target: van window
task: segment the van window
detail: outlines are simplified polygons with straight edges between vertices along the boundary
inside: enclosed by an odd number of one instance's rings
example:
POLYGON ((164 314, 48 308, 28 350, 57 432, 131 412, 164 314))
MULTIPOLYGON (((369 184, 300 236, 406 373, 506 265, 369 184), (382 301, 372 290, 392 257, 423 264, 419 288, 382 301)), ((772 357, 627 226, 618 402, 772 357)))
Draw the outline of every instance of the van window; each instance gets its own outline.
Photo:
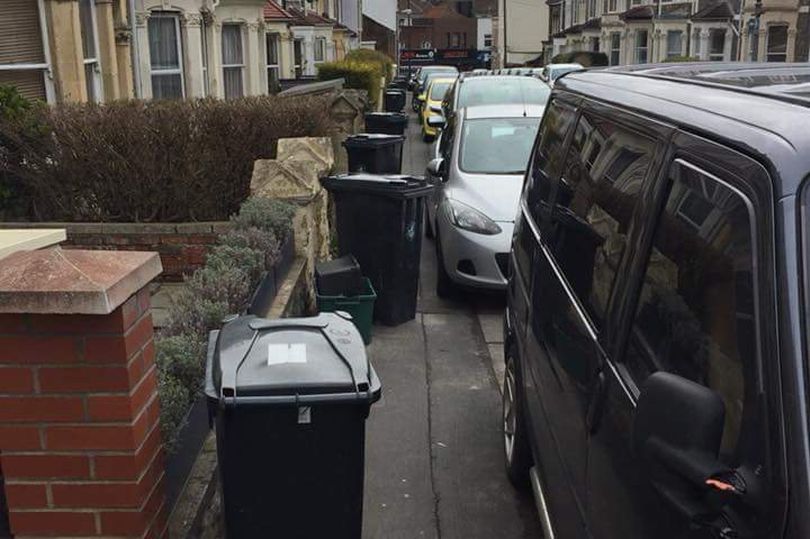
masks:
POLYGON ((543 210, 547 214, 552 181, 560 171, 564 154, 563 150, 567 135, 576 118, 576 112, 574 108, 563 104, 558 100, 553 100, 546 109, 538 132, 535 153, 531 159, 526 188, 526 201, 534 221, 540 227, 547 219, 543 219, 543 210))
POLYGON ((725 455, 732 451, 738 437, 743 410, 745 372, 754 372, 757 351, 753 266, 754 254, 752 228, 748 208, 742 196, 716 178, 679 159, 672 166, 670 173, 671 189, 663 212, 659 219, 647 265, 624 364, 637 387, 652 373, 663 369, 714 389, 722 398, 726 408, 726 421, 722 445, 725 455))
POLYGON ((555 259, 579 300, 586 308, 594 323, 599 327, 604 319, 615 276, 626 244, 629 225, 643 182, 655 153, 655 141, 603 118, 583 112, 576 127, 558 184, 548 232, 548 237, 555 259))

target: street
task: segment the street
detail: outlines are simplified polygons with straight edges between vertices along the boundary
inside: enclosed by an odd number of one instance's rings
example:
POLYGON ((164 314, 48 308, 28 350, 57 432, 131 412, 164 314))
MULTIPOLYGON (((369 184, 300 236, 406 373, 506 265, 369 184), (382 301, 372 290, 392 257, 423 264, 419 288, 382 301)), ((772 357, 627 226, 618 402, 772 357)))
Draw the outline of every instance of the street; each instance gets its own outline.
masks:
MULTIPOLYGON (((457 301, 444 301, 435 295, 436 262, 432 240, 423 241, 419 305, 416 320, 393 328, 376 325, 369 353, 383 384, 383 400, 373 408, 367 426, 367 452, 364 533, 366 539, 427 538, 459 539, 492 538, 538 538, 541 534, 532 497, 518 494, 509 483, 504 471, 501 429, 500 381, 503 361, 500 343, 503 300, 498 294, 463 293, 457 301)), ((422 142, 416 115, 411 115, 403 159, 403 172, 423 175, 432 146, 422 142)))

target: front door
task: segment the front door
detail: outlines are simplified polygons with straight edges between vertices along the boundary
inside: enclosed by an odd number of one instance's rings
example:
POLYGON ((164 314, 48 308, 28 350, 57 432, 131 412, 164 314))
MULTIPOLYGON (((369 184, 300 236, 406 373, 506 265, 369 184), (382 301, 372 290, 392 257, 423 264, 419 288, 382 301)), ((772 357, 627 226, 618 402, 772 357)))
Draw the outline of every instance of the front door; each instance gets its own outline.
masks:
MULTIPOLYGON (((772 252, 772 238, 770 181, 761 166, 736 153, 686 134, 677 134, 669 161, 651 192, 651 211, 630 240, 636 250, 625 262, 612 313, 619 324, 610 348, 611 356, 605 414, 591 442, 587 466, 588 518, 593 536, 599 539, 654 538, 770 537, 782 527, 786 494, 779 456, 778 430, 769 431, 768 418, 775 416, 768 393, 777 385, 778 365, 775 350, 772 252), (687 452, 660 453, 662 467, 651 466, 649 457, 633 439, 638 399, 648 377, 656 371, 666 371, 711 390, 726 411, 717 442, 721 450, 707 470, 717 469, 723 481, 710 484, 703 466, 687 452), (735 487, 733 494, 723 488, 729 484, 735 487)), ((678 408, 664 413, 679 414, 678 408)))
POLYGON ((303 39, 295 39, 293 42, 294 63, 295 77, 297 79, 301 78, 303 74, 303 39))

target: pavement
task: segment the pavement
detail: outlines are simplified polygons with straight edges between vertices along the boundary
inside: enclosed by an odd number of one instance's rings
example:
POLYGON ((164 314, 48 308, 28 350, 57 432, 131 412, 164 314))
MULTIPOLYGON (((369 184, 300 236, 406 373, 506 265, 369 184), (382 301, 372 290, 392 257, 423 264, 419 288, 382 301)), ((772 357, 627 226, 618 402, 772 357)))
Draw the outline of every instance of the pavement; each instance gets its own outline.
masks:
MULTIPOLYGON (((373 407, 367 425, 364 539, 428 538, 433 539, 509 539, 542 537, 532 497, 519 494, 509 483, 505 475, 502 450, 500 389, 503 375, 502 327, 503 299, 499 294, 468 292, 449 302, 435 296, 436 265, 433 241, 424 238, 422 251, 419 301, 416 319, 396 327, 375 326, 369 354, 383 384, 383 400, 373 407)), ((432 148, 422 142, 416 118, 412 114, 403 159, 403 172, 423 175, 432 148)))

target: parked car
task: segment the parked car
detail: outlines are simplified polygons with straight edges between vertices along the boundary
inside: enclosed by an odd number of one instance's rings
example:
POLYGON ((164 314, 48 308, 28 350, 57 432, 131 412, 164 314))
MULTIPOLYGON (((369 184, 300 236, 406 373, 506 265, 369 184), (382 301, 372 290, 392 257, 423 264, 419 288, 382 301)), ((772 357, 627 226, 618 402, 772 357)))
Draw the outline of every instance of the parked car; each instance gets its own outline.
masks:
POLYGON ((471 106, 502 104, 528 104, 544 106, 550 96, 551 90, 548 84, 536 78, 517 75, 482 75, 471 77, 459 77, 447 93, 442 105, 445 117, 449 117, 458 109, 471 106))
POLYGON ((558 81, 545 112, 528 166, 511 248, 505 319, 504 445, 507 474, 517 486, 532 486, 546 537, 643 538, 810 538, 810 441, 808 437, 810 310, 810 116, 809 65, 678 65, 572 73, 558 81))
POLYGON ((453 66, 448 66, 436 65, 434 66, 423 66, 419 72, 413 88, 412 107, 415 112, 420 112, 421 103, 419 99, 423 94, 432 75, 441 76, 458 76, 458 69, 453 66))
POLYGON ((572 63, 570 64, 548 64, 543 67, 540 77, 551 85, 553 85, 558 78, 567 73, 584 70, 584 67, 580 64, 572 63))
POLYGON ((480 288, 503 289, 506 283, 508 257, 514 219, 517 209, 525 169, 543 109, 537 105, 494 105, 461 109, 449 122, 441 140, 440 157, 429 162, 427 176, 437 187, 427 205, 427 228, 435 237, 438 266, 437 295, 444 297, 450 295, 457 284, 480 288))
POLYGON ((438 76, 431 80, 425 94, 425 99, 422 105, 420 114, 422 138, 426 142, 432 142, 436 137, 438 133, 438 127, 431 125, 428 120, 433 117, 443 118, 442 102, 447 92, 456 80, 455 77, 451 78, 438 76))

